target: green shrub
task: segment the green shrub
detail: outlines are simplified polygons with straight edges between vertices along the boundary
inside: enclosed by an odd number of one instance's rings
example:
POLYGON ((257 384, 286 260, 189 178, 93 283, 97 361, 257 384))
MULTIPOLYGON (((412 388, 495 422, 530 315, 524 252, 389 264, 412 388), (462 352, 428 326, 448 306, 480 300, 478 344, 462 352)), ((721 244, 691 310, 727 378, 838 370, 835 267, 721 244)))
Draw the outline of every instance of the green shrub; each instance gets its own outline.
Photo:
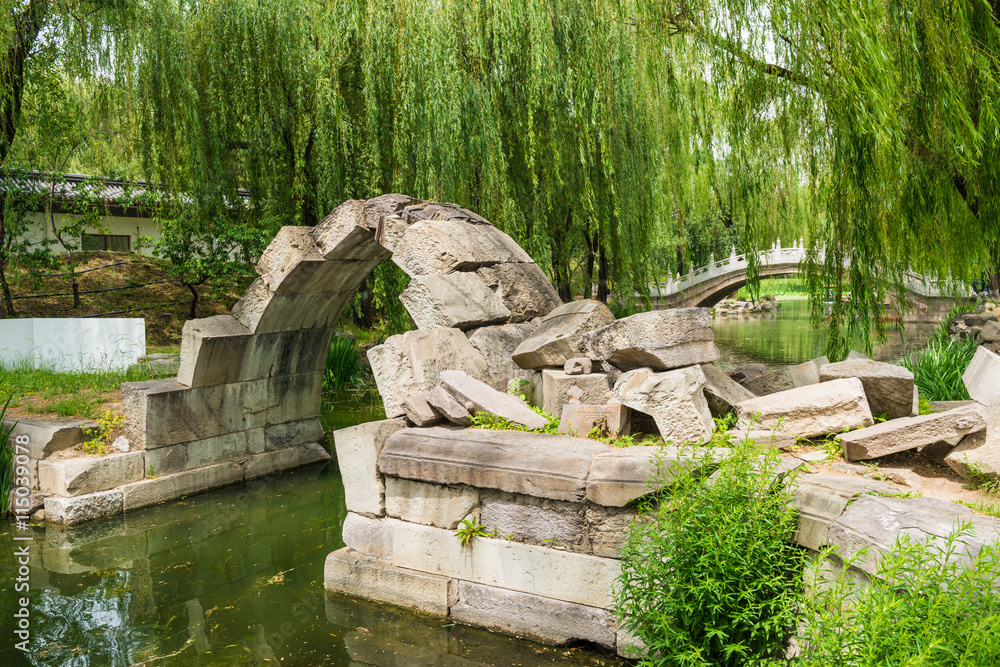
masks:
POLYGON ((947 337, 935 336, 922 351, 903 359, 901 365, 913 373, 915 382, 919 389, 921 397, 931 401, 958 400, 968 400, 969 396, 962 377, 978 347, 978 341, 973 338, 962 340, 953 340, 947 337))
POLYGON ((616 611, 629 630, 649 648, 649 656, 642 664, 684 667, 782 664, 788 641, 796 626, 795 606, 801 598, 805 552, 791 540, 797 521, 787 488, 774 480, 780 455, 748 441, 735 444, 709 484, 705 478, 713 448, 694 448, 693 456, 702 458, 695 472, 659 462, 651 482, 659 488, 658 480, 670 480, 670 486, 639 508, 645 520, 634 522, 622 552, 623 573, 616 588, 616 611))
POLYGON ((10 441, 10 437, 13 430, 14 424, 9 427, 4 427, 4 417, 13 396, 9 396, 0 407, 0 517, 5 516, 10 509, 9 505, 10 493, 12 488, 13 478, 14 447, 10 441))
POLYGON ((335 336, 328 351, 323 379, 324 390, 343 390, 360 384, 362 380, 362 367, 360 353, 355 342, 345 337, 335 336))
POLYGON ((886 665, 905 665, 909 667, 985 667, 1000 664, 1000 591, 996 583, 1000 577, 1000 553, 995 545, 984 547, 970 564, 957 554, 962 542, 972 531, 967 524, 944 540, 916 543, 904 538, 882 559, 877 571, 879 577, 866 586, 859 584, 847 570, 831 582, 820 582, 818 572, 803 605, 804 615, 801 625, 803 654, 795 663, 804 667, 825 667, 831 665, 849 665, 853 667, 880 667, 886 665))

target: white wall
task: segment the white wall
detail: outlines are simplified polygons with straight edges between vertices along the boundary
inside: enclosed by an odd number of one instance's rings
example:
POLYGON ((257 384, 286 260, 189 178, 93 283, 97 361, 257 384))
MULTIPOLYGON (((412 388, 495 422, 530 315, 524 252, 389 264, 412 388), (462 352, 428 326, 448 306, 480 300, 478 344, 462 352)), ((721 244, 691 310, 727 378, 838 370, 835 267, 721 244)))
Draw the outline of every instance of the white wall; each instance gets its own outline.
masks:
MULTIPOLYGON (((152 248, 148 247, 136 250, 140 236, 150 236, 154 241, 161 238, 160 226, 150 218, 145 218, 126 216, 101 216, 101 225, 103 229, 87 228, 85 233, 102 234, 127 235, 131 236, 131 249, 144 255, 152 255, 152 248)), ((31 213, 27 215, 28 227, 23 237, 33 244, 38 244, 45 239, 55 240, 47 213, 31 213)), ((60 226, 71 220, 79 218, 76 214, 54 213, 56 224, 60 226)), ((50 248, 52 252, 58 254, 66 250, 57 240, 50 248)), ((79 250, 81 240, 80 235, 73 238, 79 250)))
POLYGON ((49 367, 62 372, 86 370, 123 370, 136 363, 146 350, 144 318, 28 318, 0 320, 0 361, 7 365, 25 363, 35 368, 49 367))

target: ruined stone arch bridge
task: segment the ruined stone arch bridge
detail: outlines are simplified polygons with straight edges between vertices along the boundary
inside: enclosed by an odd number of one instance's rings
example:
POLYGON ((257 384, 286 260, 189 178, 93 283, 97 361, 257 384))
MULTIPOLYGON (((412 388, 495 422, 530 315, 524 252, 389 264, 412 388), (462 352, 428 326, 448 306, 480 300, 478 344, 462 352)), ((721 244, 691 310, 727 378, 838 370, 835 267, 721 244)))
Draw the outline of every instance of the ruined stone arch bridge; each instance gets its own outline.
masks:
MULTIPOLYGON (((649 291, 654 308, 658 309, 697 306, 711 307, 746 284, 749 262, 746 254, 738 255, 734 247, 730 256, 716 261, 713 255, 707 265, 691 270, 684 276, 677 274, 665 282, 649 284, 649 291)), ((937 276, 922 276, 909 271, 905 279, 907 290, 906 297, 917 310, 936 309, 938 301, 950 301, 956 297, 969 292, 967 287, 949 279, 940 281, 937 276)), ((807 254, 803 240, 795 241, 791 248, 783 248, 779 239, 769 250, 757 251, 760 278, 770 278, 798 274, 807 254)))

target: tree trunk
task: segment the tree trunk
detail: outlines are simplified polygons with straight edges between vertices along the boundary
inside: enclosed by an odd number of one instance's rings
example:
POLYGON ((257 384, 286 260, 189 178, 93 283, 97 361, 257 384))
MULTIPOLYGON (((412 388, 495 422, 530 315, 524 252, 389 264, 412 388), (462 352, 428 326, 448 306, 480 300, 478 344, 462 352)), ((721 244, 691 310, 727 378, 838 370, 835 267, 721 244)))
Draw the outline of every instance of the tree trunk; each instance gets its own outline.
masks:
POLYGON ((556 281, 556 288, 560 298, 565 302, 572 301, 571 275, 570 277, 568 239, 572 221, 572 207, 570 207, 567 214, 565 226, 563 233, 553 235, 552 242, 552 262, 553 274, 556 281))
POLYGON ((2 288, 3 300, 2 308, 0 306, 0 319, 3 319, 16 317, 16 312, 13 304, 12 297, 5 273, 7 261, 4 259, 0 261, 0 288, 2 288))
POLYGON ((48 10, 48 0, 29 0, 26 8, 14 18, 14 31, 7 41, 3 64, 0 68, 0 165, 4 162, 16 135, 16 127, 20 114, 24 85, 24 64, 44 23, 48 10))
POLYGON ((595 240, 591 234, 590 216, 588 215, 586 230, 587 255, 583 289, 584 289, 584 299, 591 299, 593 295, 593 284, 595 257, 595 240))
POLYGON ((682 249, 681 245, 676 245, 677 263, 677 274, 683 277, 684 273, 684 258, 682 249))
POLYGON ((192 299, 190 303, 189 315, 189 319, 196 319, 196 309, 199 296, 196 287, 196 283, 189 283, 185 282, 184 285, 191 291, 192 295, 192 299))
POLYGON ((598 280, 597 299, 606 304, 609 298, 608 279, 608 263, 604 244, 598 241, 598 280))

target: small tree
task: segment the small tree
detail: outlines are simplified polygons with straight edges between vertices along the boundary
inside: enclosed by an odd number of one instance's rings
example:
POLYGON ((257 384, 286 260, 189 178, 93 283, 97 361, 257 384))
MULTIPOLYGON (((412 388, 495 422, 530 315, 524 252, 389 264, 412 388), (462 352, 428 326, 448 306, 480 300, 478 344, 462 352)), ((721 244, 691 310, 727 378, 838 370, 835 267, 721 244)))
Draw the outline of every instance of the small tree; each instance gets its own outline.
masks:
POLYGON ((169 273, 191 291, 189 318, 195 318, 200 295, 198 288, 224 278, 229 285, 249 281, 253 276, 253 262, 260 254, 271 236, 265 231, 245 224, 237 220, 238 214, 207 216, 199 215, 193 205, 169 209, 176 213, 171 217, 160 217, 162 238, 155 244, 154 254, 170 261, 169 273))

